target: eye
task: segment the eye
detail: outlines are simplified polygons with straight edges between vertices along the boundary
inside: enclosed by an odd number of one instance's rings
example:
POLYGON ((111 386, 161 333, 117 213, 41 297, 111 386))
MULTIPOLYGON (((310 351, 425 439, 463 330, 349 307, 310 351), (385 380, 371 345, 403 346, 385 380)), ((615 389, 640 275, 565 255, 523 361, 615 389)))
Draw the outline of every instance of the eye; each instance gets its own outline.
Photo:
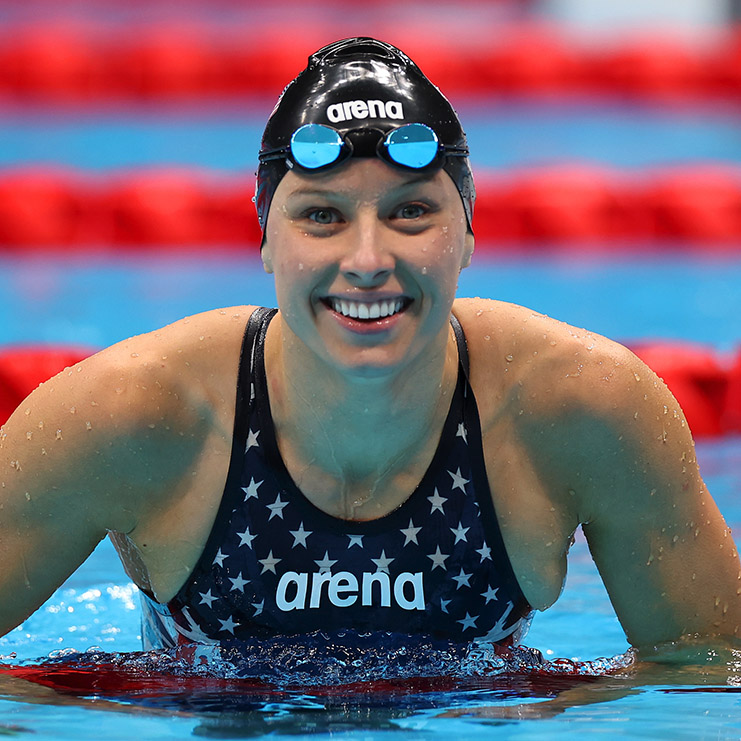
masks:
POLYGON ((425 215, 429 210, 425 205, 417 203, 409 203, 398 209, 394 214, 394 218, 406 220, 412 220, 417 219, 425 215))
POLYGON ((320 225, 327 225, 339 222, 339 215, 334 210, 325 208, 317 208, 309 211, 305 214, 308 219, 320 225))

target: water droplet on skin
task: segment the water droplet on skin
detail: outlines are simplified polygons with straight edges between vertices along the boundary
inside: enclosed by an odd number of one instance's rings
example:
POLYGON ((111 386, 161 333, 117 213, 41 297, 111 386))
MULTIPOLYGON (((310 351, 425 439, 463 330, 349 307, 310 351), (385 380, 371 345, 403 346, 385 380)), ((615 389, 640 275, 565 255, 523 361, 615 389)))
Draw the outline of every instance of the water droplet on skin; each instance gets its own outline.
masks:
POLYGON ((87 431, 92 430, 92 425, 90 421, 86 421, 86 429, 89 430, 87 431))
POLYGON ((24 413, 25 413, 26 416, 29 416, 31 413, 31 409, 29 408, 27 408, 24 413))
POLYGON ((641 380, 639 375, 638 373, 634 373, 635 380, 637 381, 637 382, 641 380))
POLYGON ((115 393, 119 395, 123 393, 123 389, 119 387, 118 387, 116 388, 115 389, 115 393))
POLYGON ((26 500, 30 502, 31 500, 31 495, 29 491, 25 492, 25 496, 26 500))
POLYGON ((575 496, 576 494, 575 490, 571 489, 569 489, 568 492, 570 496, 575 496))
POLYGON ((139 354, 137 353, 131 353, 131 357, 134 358, 140 357, 139 356, 139 354))
POLYGON ((61 429, 57 429, 55 435, 55 437, 57 440, 61 440, 62 438, 62 431, 61 429))
POLYGON ((222 309, 223 310, 219 310, 219 314, 222 315, 226 315, 226 311, 222 309))
POLYGON ((551 345, 549 346, 554 346, 554 348, 557 344, 558 343, 554 340, 551 340, 549 344, 551 345))
POLYGON ((156 427, 156 425, 152 423, 153 424, 149 424, 148 427, 150 429, 155 429, 156 427))
POLYGON ((304 270, 304 266, 303 263, 299 263, 298 265, 298 269, 299 271, 303 271, 304 270))
POLYGON ((481 316, 483 314, 483 310, 479 310, 476 312, 476 316, 481 316))
POLYGON ((42 430, 44 429, 44 425, 43 421, 39 421, 38 426, 39 429, 42 430))
POLYGON ((636 411, 634 414, 634 419, 638 419, 639 415, 640 414, 636 411))
POLYGON ((202 341, 206 338, 203 336, 199 336, 199 341, 202 341))
POLYGON ((491 339, 490 336, 491 335, 485 335, 484 338, 487 342, 488 341, 491 339))
POLYGON ((29 431, 26 434, 27 440, 29 440, 30 441, 32 439, 33 433, 29 431))
POLYGON ((507 355, 505 358, 506 362, 512 362, 514 358, 513 357, 512 355, 507 355))
POLYGON ((72 406, 69 411, 71 414, 75 414, 76 412, 76 407, 72 406))
POLYGON ((421 273, 424 275, 426 275, 428 271, 428 268, 425 266, 421 268, 421 273))

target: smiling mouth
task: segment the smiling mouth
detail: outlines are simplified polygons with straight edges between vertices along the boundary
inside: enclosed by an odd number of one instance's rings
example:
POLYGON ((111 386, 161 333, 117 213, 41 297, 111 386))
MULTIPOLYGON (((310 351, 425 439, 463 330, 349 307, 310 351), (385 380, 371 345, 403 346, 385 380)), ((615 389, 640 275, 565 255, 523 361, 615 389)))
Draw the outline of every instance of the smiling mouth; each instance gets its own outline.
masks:
POLYGON ((361 302, 333 297, 329 297, 324 301, 330 308, 340 315, 354 319, 371 321, 388 318, 405 310, 412 301, 407 298, 397 298, 368 302, 361 302))

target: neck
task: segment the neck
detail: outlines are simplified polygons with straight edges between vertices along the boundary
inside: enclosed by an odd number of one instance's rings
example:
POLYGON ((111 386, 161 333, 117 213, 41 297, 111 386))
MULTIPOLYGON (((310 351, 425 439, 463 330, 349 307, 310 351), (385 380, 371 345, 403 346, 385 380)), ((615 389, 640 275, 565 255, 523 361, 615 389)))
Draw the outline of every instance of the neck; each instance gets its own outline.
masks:
POLYGON ((341 516, 356 517, 361 510, 369 515, 391 509, 397 498, 408 496, 419 481, 433 456, 457 380, 458 357, 454 336, 447 324, 425 353, 399 369, 379 377, 362 377, 327 364, 296 338, 278 314, 271 323, 266 342, 266 363, 271 409, 280 450, 288 469, 299 488, 321 508, 341 516))

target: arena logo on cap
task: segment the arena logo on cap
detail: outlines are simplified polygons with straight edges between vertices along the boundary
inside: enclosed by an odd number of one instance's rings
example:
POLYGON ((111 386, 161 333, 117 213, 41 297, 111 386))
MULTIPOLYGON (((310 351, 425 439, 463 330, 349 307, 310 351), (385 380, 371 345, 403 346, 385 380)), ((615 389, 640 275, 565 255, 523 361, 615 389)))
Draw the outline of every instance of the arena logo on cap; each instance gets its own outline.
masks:
POLYGON ((364 100, 354 100, 330 105, 327 109, 327 117, 333 124, 353 119, 378 118, 403 119, 404 115, 402 103, 398 101, 364 100))

